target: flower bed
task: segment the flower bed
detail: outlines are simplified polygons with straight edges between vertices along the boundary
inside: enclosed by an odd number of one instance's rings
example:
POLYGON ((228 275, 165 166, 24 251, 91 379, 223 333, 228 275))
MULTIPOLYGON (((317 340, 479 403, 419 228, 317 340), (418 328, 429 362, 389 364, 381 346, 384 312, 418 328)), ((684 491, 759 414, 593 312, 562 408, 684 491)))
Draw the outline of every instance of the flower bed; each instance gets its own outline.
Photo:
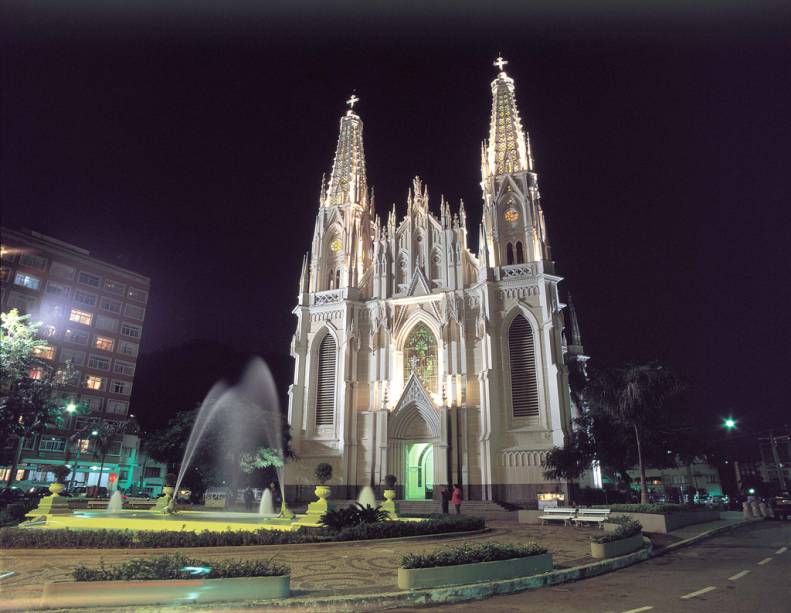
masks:
POLYGON ((440 586, 466 584, 484 581, 501 580, 547 572, 552 570, 552 558, 545 548, 534 543, 519 545, 492 543, 475 545, 467 544, 424 554, 408 554, 403 557, 398 572, 398 586, 402 589, 415 589, 440 586))
POLYGON ((17 528, 0 528, 0 549, 21 548, 114 548, 133 549, 263 545, 296 544, 418 536, 480 530, 486 526, 484 520, 474 517, 460 516, 439 518, 418 522, 389 521, 372 524, 362 524, 334 534, 325 531, 307 532, 290 532, 275 530, 237 531, 181 531, 82 530, 58 529, 37 530, 17 528))
POLYGON ((621 556, 639 549, 643 546, 642 527, 640 523, 626 516, 621 516, 608 519, 607 523, 616 525, 615 530, 591 536, 591 553, 592 557, 599 559, 621 556))
POLYGON ((599 505, 593 508, 609 508, 614 513, 623 514, 640 522, 646 532, 666 533, 684 526, 720 520, 720 512, 698 505, 664 504, 616 504, 611 506, 599 505))
POLYGON ((172 555, 135 559, 107 569, 102 563, 99 568, 90 568, 80 564, 73 572, 75 582, 57 582, 46 584, 44 591, 44 605, 55 604, 60 607, 99 606, 112 606, 122 602, 126 605, 144 605, 177 602, 205 602, 281 598, 290 596, 290 568, 268 560, 232 560, 209 562, 188 558, 181 553, 172 555))

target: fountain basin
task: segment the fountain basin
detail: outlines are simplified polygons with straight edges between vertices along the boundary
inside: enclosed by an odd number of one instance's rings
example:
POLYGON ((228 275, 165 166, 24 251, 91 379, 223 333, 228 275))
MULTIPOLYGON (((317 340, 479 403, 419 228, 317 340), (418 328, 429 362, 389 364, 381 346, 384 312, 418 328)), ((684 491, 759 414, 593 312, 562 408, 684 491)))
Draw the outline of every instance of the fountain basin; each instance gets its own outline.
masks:
POLYGON ((52 528, 161 531, 193 531, 200 532, 206 530, 217 532, 243 530, 247 531, 268 530, 297 531, 303 525, 300 521, 305 516, 297 516, 292 519, 281 518, 276 516, 266 517, 257 514, 245 513, 223 512, 181 511, 173 515, 167 515, 152 511, 142 510, 129 510, 115 513, 96 511, 80 511, 69 514, 49 515, 41 515, 29 514, 30 521, 20 526, 21 528, 42 529, 52 528))

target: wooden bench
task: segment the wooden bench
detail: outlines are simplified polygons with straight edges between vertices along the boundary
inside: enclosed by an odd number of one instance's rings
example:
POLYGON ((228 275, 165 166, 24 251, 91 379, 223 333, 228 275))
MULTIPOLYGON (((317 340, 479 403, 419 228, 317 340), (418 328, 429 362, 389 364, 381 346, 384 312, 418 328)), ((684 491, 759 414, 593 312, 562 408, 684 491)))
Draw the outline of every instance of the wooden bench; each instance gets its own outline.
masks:
POLYGON ((543 509, 543 514, 539 516, 543 523, 554 520, 562 520, 566 525, 575 518, 576 509, 559 507, 557 508, 550 507, 543 509))
POLYGON ((607 519, 611 511, 608 509, 577 509, 577 513, 573 520, 578 525, 582 523, 596 524, 603 527, 603 524, 607 519))

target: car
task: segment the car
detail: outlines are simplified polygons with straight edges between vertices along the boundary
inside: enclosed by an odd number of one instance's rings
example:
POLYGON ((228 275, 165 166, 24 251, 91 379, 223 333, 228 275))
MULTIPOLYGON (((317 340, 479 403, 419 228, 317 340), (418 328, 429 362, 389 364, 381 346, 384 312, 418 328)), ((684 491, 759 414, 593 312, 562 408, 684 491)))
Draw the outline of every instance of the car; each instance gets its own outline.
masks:
POLYGON ((25 495, 24 491, 19 488, 11 486, 13 487, 4 487, 0 488, 0 502, 5 503, 21 502, 25 499, 25 495))
POLYGON ((45 497, 51 495, 48 486, 33 486, 27 490, 26 495, 29 498, 39 498, 45 497))
POLYGON ((786 521, 791 515, 791 494, 787 491, 780 492, 780 493, 769 501, 774 513, 775 517, 786 521))

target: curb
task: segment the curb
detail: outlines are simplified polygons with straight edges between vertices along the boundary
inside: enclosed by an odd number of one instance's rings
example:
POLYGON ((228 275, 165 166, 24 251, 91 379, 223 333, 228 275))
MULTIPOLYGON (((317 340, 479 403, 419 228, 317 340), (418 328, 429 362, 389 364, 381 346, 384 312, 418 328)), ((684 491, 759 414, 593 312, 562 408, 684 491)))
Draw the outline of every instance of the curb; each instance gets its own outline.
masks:
POLYGON ((763 518, 752 518, 738 521, 732 524, 718 527, 671 544, 663 548, 654 550, 650 557, 658 557, 674 551, 681 548, 692 545, 698 542, 719 534, 731 531, 738 528, 757 522, 763 521, 763 518))

